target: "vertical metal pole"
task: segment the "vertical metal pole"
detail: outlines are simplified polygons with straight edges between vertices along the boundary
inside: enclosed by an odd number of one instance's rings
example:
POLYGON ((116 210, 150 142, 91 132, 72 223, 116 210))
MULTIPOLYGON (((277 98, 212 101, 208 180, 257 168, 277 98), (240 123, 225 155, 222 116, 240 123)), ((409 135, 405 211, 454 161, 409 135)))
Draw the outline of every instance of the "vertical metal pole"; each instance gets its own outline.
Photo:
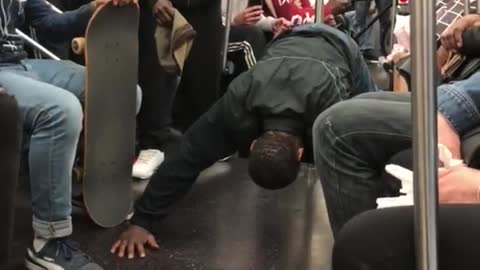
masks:
POLYGON ((230 31, 231 23, 231 17, 232 13, 231 8, 232 8, 231 1, 233 0, 227 0, 225 24, 224 45, 223 49, 222 62, 222 70, 227 73, 229 73, 227 65, 227 59, 228 47, 230 31))
POLYGON ((464 11, 465 15, 471 14, 470 13, 470 0, 464 0, 464 11))
POLYGON ((480 0, 477 0, 476 3, 477 4, 476 7, 476 11, 479 15, 480 13, 480 0))
POLYGON ((435 53, 436 49, 435 42, 435 0, 412 0, 411 4, 412 46, 413 74, 412 116, 413 120, 414 176, 415 242, 416 248, 417 270, 438 270, 437 231, 438 192, 437 179, 437 119, 435 74, 436 62, 435 53))
POLYGON ((324 7, 324 0, 316 0, 315 15, 315 23, 323 23, 324 21, 324 11, 323 13, 324 7))

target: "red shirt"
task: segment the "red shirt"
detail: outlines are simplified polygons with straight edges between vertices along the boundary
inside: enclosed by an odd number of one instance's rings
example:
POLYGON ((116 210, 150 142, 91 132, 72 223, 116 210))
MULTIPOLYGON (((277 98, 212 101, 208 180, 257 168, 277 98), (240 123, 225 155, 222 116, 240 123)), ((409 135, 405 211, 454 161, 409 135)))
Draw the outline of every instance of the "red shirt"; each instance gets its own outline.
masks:
MULTIPOLYGON (((278 18, 284 18, 290 21, 295 25, 299 24, 314 23, 315 21, 315 7, 311 6, 310 0, 272 0, 272 4, 275 10, 275 12, 278 18)), ((324 7, 324 19, 330 14, 330 9, 328 3, 324 7)))

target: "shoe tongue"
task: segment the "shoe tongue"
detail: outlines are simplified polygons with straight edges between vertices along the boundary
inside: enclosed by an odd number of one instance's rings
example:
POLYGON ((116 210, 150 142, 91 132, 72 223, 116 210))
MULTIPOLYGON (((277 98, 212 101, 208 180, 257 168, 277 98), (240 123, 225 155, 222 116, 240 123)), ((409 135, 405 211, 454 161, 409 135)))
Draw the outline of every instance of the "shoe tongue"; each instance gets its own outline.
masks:
POLYGON ((37 237, 35 237, 33 241, 33 247, 36 253, 43 249, 48 242, 48 240, 43 238, 37 237))

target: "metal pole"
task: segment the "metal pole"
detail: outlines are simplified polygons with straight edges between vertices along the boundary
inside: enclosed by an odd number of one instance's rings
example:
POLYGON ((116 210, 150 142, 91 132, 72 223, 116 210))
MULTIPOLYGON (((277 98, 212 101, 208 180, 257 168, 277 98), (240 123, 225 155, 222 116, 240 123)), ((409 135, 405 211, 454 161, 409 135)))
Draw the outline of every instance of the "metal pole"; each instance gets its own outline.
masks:
POLYGON ((324 19, 324 11, 323 13, 324 7, 324 0, 316 0, 315 15, 315 22, 318 23, 323 23, 324 19))
MULTIPOLYGON (((44 47, 37 42, 21 31, 17 29, 15 29, 17 35, 18 35, 25 41, 35 48, 39 50, 44 54, 49 57, 55 60, 61 60, 61 59, 44 47)), ((64 13, 63 12, 46 0, 43 2, 45 2, 56 12, 60 14, 64 13)))
POLYGON ((435 71, 436 66, 435 49, 435 0, 412 0, 411 4, 412 54, 413 80, 412 111, 413 125, 414 173, 415 237, 417 270, 438 270, 437 232, 438 191, 437 180, 437 127, 435 71))
POLYGON ((229 39, 231 23, 231 18, 232 12, 231 7, 232 9, 231 1, 233 0, 227 0, 225 26, 224 45, 223 49, 222 62, 222 70, 226 73, 228 74, 229 72, 227 65, 227 58, 229 39))
POLYGON ((470 13, 470 0, 464 0, 464 11, 465 15, 471 14, 470 13))
POLYGON ((18 35, 28 43, 49 57, 55 60, 59 60, 61 59, 47 49, 32 39, 30 37, 19 30, 17 29, 15 29, 17 35, 18 35))
POLYGON ((480 13, 480 0, 477 0, 476 3, 477 4, 476 7, 476 11, 479 15, 480 13))

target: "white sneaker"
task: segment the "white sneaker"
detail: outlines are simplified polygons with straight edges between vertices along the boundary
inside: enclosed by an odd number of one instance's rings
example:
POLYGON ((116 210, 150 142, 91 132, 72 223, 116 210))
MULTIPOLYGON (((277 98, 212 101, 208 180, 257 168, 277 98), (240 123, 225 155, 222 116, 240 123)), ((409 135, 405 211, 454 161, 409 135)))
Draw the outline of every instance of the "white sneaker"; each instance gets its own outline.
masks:
POLYGON ((151 177, 158 167, 164 160, 164 153, 158 150, 154 149, 150 149, 146 150, 142 150, 139 155, 133 167, 132 172, 133 177, 143 179, 147 179, 151 177))

